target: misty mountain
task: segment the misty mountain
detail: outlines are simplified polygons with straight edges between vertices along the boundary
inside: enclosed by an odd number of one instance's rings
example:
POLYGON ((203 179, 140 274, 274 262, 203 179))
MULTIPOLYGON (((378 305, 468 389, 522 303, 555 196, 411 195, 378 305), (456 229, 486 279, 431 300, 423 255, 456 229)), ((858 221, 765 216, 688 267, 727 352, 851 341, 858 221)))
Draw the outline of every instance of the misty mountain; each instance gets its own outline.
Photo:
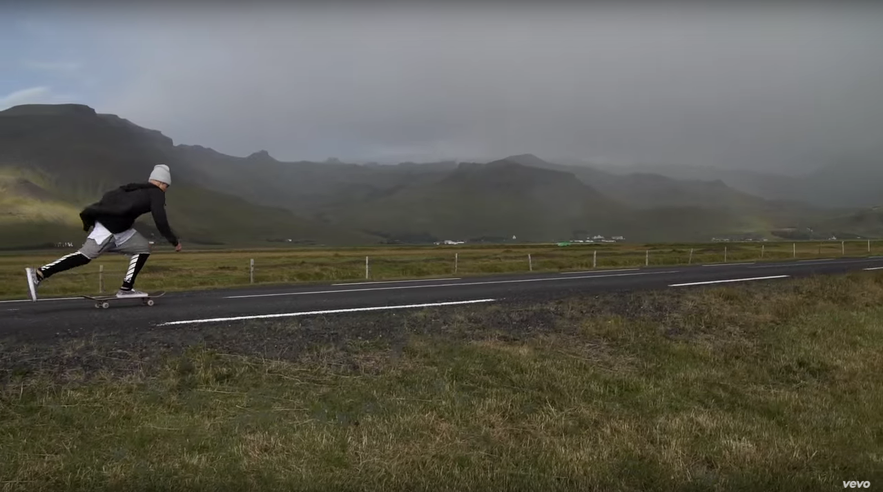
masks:
POLYGON ((845 159, 814 170, 808 173, 790 175, 731 169, 659 164, 602 167, 605 172, 620 175, 651 172, 679 180, 720 181, 737 190, 767 199, 778 200, 798 201, 821 207, 873 207, 883 203, 883 151, 880 159, 845 159))
MULTIPOLYGON (((142 128, 118 116, 101 114, 84 105, 26 105, 0 112, 0 184, 3 188, 0 240, 11 236, 3 231, 17 231, 13 237, 43 237, 39 224, 51 224, 59 230, 76 231, 78 208, 97 199, 107 189, 131 181, 143 181, 157 162, 171 165, 174 181, 167 198, 170 221, 184 240, 229 244, 287 238, 329 244, 371 243, 383 240, 424 242, 439 239, 516 238, 520 240, 551 241, 592 234, 621 235, 640 241, 707 240, 711 235, 744 234, 770 235, 770 231, 846 216, 847 212, 825 212, 794 202, 770 200, 735 189, 722 180, 678 179, 649 172, 617 173, 590 167, 551 163, 527 153, 484 164, 448 162, 360 165, 331 160, 324 162, 281 162, 263 150, 244 157, 229 156, 199 145, 178 145, 158 131, 142 128)), ((149 217, 141 227, 150 227, 149 217)))
POLYGON ((483 237, 510 238, 515 235, 519 240, 538 241, 569 238, 575 229, 597 230, 613 226, 626 208, 582 183, 570 174, 530 167, 513 162, 503 160, 485 164, 465 163, 439 180, 406 186, 383 197, 367 201, 358 207, 342 208, 330 212, 333 223, 376 233, 386 233, 398 237, 424 236, 439 239, 473 239, 483 237))
MULTIPOLYGON (((82 207, 99 199, 102 194, 112 188, 132 181, 145 181, 156 163, 172 163, 174 185, 167 191, 167 209, 170 223, 183 241, 210 244, 222 242, 251 243, 294 238, 312 242, 335 244, 349 244, 353 242, 373 242, 377 239, 362 234, 336 230, 324 224, 298 216, 283 208, 256 205, 232 194, 212 190, 189 178, 186 165, 178 166, 179 152, 170 139, 155 131, 142 128, 116 116, 98 114, 91 108, 79 105, 26 105, 0 112, 0 183, 5 191, 0 198, 0 227, 17 231, 15 236, 3 235, 4 244, 33 244, 54 236, 54 230, 77 243, 83 234, 78 214, 82 207)), ((153 221, 148 215, 140 218, 139 227, 150 235, 153 221)))

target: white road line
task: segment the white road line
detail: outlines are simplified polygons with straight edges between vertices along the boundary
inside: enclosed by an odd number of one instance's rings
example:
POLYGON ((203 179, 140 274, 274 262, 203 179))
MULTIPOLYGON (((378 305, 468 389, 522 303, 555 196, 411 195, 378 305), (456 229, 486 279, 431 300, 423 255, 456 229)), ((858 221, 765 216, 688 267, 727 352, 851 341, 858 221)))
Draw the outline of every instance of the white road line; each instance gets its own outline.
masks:
POLYGON ((824 259, 812 259, 798 260, 798 262, 803 263, 825 262, 837 261, 836 260, 835 258, 826 258, 824 259))
POLYGON ((730 266, 747 265, 751 265, 756 264, 753 262, 743 262, 739 263, 724 263, 708 264, 704 264, 701 266, 706 267, 717 267, 730 266))
POLYGON ((560 272, 561 275, 573 275, 577 274, 598 273, 605 273, 620 272, 639 271, 639 268, 634 268, 630 269, 624 269, 602 270, 594 270, 578 271, 560 272))
POLYGON ((632 273, 628 274, 600 275, 543 278, 476 282, 424 285, 416 285, 355 289, 345 289, 299 292, 291 292, 264 294, 255 294, 231 296, 223 297, 227 299, 258 298, 265 297, 294 296, 361 292, 412 289, 454 287, 507 284, 556 281, 601 278, 665 274, 680 273, 677 271, 662 271, 660 272, 632 273))
MULTIPOLYGON (((38 298, 38 302, 58 301, 69 300, 78 300, 83 299, 80 297, 66 297, 62 298, 38 298)), ((0 303, 21 303, 25 302, 29 303, 34 302, 30 299, 17 299, 15 300, 6 300, 0 301, 0 303)))
POLYGON ((883 270, 883 267, 872 267, 868 268, 866 268, 863 270, 868 271, 883 270))
POLYGON ((462 278, 431 278, 429 279, 398 280, 388 281, 378 281, 358 282, 340 283, 330 284, 334 286, 367 285, 399 283, 427 282, 434 281, 446 281, 459 280, 462 278))
POLYGON ((733 279, 686 283, 676 284, 672 284, 668 287, 681 287, 688 286, 705 285, 727 283, 739 282, 754 281, 774 279, 788 278, 788 275, 781 275, 777 276, 757 277, 749 278, 733 279))
POLYGON ((861 260, 857 260, 823 261, 809 260, 800 261, 791 263, 780 264, 766 265, 759 265, 750 268, 782 268, 793 267, 806 266, 808 262, 814 262, 820 264, 852 264, 864 262, 861 260))
POLYGON ((261 319, 304 316, 330 314, 335 314, 406 309, 433 307, 451 306, 494 302, 496 299, 481 299, 479 300, 445 302, 392 306, 384 306, 361 308, 350 308, 318 311, 287 313, 231 317, 177 321, 161 323, 155 326, 166 326, 188 324, 261 319))

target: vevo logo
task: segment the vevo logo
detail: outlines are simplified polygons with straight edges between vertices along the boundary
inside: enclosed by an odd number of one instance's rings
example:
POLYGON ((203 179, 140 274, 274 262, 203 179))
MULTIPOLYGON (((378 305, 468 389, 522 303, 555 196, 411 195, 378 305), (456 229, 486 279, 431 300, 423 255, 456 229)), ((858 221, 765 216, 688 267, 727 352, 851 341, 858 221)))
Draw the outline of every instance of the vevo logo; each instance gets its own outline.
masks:
POLYGON ((843 481, 844 488, 870 488, 870 482, 866 481, 858 482, 860 481, 843 481))

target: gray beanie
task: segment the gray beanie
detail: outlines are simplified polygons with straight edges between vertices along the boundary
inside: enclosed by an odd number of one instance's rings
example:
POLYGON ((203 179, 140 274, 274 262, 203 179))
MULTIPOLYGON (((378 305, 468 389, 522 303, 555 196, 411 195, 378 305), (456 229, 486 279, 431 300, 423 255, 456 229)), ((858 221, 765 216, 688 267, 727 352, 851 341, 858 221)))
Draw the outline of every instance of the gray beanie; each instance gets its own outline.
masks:
POLYGON ((168 165, 160 164, 155 166, 151 174, 150 175, 149 180, 155 180, 166 184, 171 186, 171 176, 170 171, 168 165))

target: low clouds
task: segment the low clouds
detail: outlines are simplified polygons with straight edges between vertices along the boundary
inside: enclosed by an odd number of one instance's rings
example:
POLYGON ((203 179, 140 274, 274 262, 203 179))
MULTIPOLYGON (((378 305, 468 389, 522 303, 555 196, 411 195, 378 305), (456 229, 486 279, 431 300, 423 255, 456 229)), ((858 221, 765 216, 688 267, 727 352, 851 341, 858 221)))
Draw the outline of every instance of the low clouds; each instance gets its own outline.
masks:
POLYGON ((69 61, 43 61, 27 60, 22 64, 28 69, 58 73, 74 73, 79 71, 82 67, 81 63, 69 61))
POLYGON ((13 106, 28 104, 62 104, 76 102, 79 98, 75 95, 64 93, 55 93, 50 86, 38 86, 23 89, 12 92, 4 96, 0 96, 0 111, 13 106))
POLYGON ((52 93, 49 87, 39 86, 18 90, 0 98, 0 109, 6 109, 7 107, 24 104, 46 103, 52 99, 52 93))
POLYGON ((120 80, 104 88, 98 108, 163 131, 180 143, 200 144, 241 156, 263 148, 281 159, 420 160, 443 158, 481 159, 531 151, 543 157, 700 164, 763 169, 815 166, 847 153, 862 153, 876 145, 883 120, 883 59, 879 55, 883 37, 880 9, 775 10, 763 7, 725 10, 629 7, 616 10, 553 5, 529 9, 494 5, 421 8, 298 8, 266 4, 250 9, 218 6, 212 11, 186 12, 163 3, 151 12, 95 14, 83 21, 91 26, 80 30, 104 40, 104 53, 93 53, 92 64, 112 64, 120 80))

